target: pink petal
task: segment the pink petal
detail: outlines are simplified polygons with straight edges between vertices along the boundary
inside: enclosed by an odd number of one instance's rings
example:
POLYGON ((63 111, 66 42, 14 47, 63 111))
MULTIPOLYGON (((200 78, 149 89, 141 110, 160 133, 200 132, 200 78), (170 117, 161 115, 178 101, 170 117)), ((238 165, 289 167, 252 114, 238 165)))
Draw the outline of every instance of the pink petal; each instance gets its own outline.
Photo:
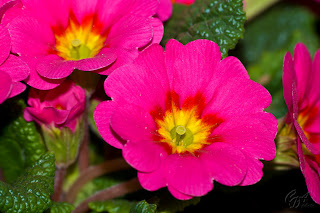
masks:
MULTIPOLYGON (((17 0, 1 0, 0 3, 0 21, 3 25, 2 20, 2 18, 4 14, 7 10, 11 8, 16 4, 17 0)), ((4 25, 6 25, 5 23, 4 25)))
POLYGON ((80 24, 81 24, 84 18, 89 15, 94 14, 96 13, 97 3, 98 5, 98 0, 72 0, 71 2, 70 0, 71 10, 73 12, 77 19, 80 24))
POLYGON ((156 72, 153 73, 153 70, 149 70, 144 67, 134 64, 126 65, 119 68, 112 73, 107 79, 104 86, 107 95, 117 101, 124 99, 126 102, 138 105, 149 112, 154 109, 155 106, 159 106, 164 109, 165 98, 167 91, 163 89, 161 83, 159 83, 160 75, 156 72), (123 94, 127 94, 124 97, 123 94))
MULTIPOLYGON (((294 68, 297 78, 297 90, 299 99, 298 100, 303 102, 310 91, 309 92, 310 85, 310 81, 311 81, 313 77, 312 72, 312 59, 309 52, 308 51, 307 47, 303 44, 302 43, 298 43, 295 48, 294 53, 294 60, 293 58, 294 64, 294 68)), ((300 105, 299 108, 303 108, 305 106, 300 105)))
POLYGON ((4 102, 7 98, 9 95, 11 91, 12 85, 12 81, 10 77, 7 73, 3 72, 0 71, 0 104, 4 102))
MULTIPOLYGON (((211 79, 212 76, 215 71, 215 68, 221 59, 221 56, 219 48, 217 44, 211 41, 207 40, 197 40, 187 44, 187 45, 183 47, 182 51, 177 54, 174 62, 171 68, 171 64, 167 64, 168 75, 172 75, 172 86, 174 91, 178 93, 181 98, 181 100, 185 100, 188 96, 193 96, 200 91, 203 91, 206 87, 211 79)), ((170 47, 169 49, 165 51, 171 51, 170 47)))
POLYGON ((10 93, 9 98, 11 98, 23 92, 24 90, 25 92, 26 86, 26 85, 20 82, 13 82, 12 84, 12 88, 10 93))
POLYGON ((66 110, 58 110, 52 107, 48 107, 41 109, 34 108, 30 107, 26 107, 23 115, 26 121, 34 121, 38 123, 39 124, 49 124, 47 125, 54 124, 61 124, 65 122, 70 112, 66 110))
POLYGON ((149 19, 151 22, 153 33, 153 37, 151 43, 154 44, 159 44, 161 41, 163 37, 164 31, 164 27, 161 21, 157 18, 151 18, 149 19))
POLYGON ((25 81, 27 84, 34 88, 42 90, 47 90, 52 89, 60 85, 65 79, 48 79, 43 77, 39 75, 35 69, 36 65, 35 65, 38 60, 37 58, 31 57, 25 57, 21 56, 20 58, 27 63, 30 69, 30 73, 28 78, 25 81))
POLYGON ((264 116, 264 120, 273 119, 269 122, 273 122, 276 121, 265 113, 264 114, 260 113, 256 118, 255 114, 244 116, 235 117, 231 119, 227 120, 220 124, 217 128, 213 130, 212 137, 217 136, 222 138, 223 142, 233 145, 234 149, 243 150, 251 154, 253 158, 268 160, 272 160, 275 156, 276 152, 274 140, 276 132, 270 132, 271 128, 267 128, 264 123, 260 122, 264 116))
POLYGON ((97 10, 97 11, 99 18, 104 25, 105 26, 110 26, 122 17, 128 14, 138 15, 144 17, 149 17, 153 16, 156 12, 159 4, 157 0, 125 0, 127 1, 119 0, 101 0, 96 4, 98 5, 97 10))
POLYGON ((177 199, 182 200, 189 200, 193 198, 194 196, 187 195, 180 192, 173 187, 172 186, 168 186, 168 189, 171 194, 177 199))
POLYGON ((209 171, 212 178, 216 181, 222 184, 230 186, 238 185, 243 179, 246 174, 247 167, 252 165, 247 164, 246 159, 241 151, 240 151, 229 144, 217 142, 205 148, 203 153, 200 154, 200 160, 204 163, 204 167, 209 171))
POLYGON ((288 51, 284 57, 283 68, 283 79, 282 77, 283 85, 283 92, 285 101, 288 108, 289 114, 290 115, 292 116, 293 111, 292 92, 293 83, 296 82, 296 76, 295 74, 293 60, 291 55, 288 51))
POLYGON ((121 18, 118 22, 114 24, 111 28, 105 43, 109 47, 121 47, 129 49, 136 48, 144 47, 146 45, 152 40, 153 34, 152 30, 152 26, 148 18, 137 16, 131 14, 121 18))
POLYGON ((249 76, 245 68, 239 59, 235 58, 236 57, 229 56, 218 63, 218 65, 214 68, 212 77, 210 80, 210 82, 205 91, 205 96, 210 100, 213 96, 216 90, 220 90, 221 85, 224 85, 226 81, 227 82, 233 79, 240 79, 238 80, 245 79, 249 79, 249 76))
POLYGON ((0 24, 0 50, 1 48, 0 55, 0 64, 2 64, 8 57, 10 53, 11 47, 11 43, 10 36, 8 30, 4 25, 0 24))
POLYGON ((320 93, 313 91, 318 91, 320 90, 320 86, 317 82, 317 79, 320 79, 320 50, 318 50, 315 54, 313 61, 312 68, 312 74, 310 74, 308 88, 309 90, 307 96, 308 94, 308 101, 310 106, 315 105, 317 101, 319 106, 320 105, 319 103, 320 97, 320 93))
POLYGON ((12 52, 32 57, 42 55, 46 55, 54 47, 55 43, 55 39, 52 31, 48 25, 38 21, 37 19, 30 17, 16 17, 8 26, 12 40, 12 52))
POLYGON ((69 0, 48 0, 44 1, 34 0, 22 0, 23 3, 26 9, 30 11, 30 14, 34 17, 49 25, 50 26, 61 26, 66 27, 68 23, 69 11, 69 0))
POLYGON ((5 61, 5 63, 1 65, 0 70, 4 71, 9 74, 13 81, 17 82, 25 79, 29 76, 30 71, 28 65, 18 57, 10 54, 9 58, 5 61))
POLYGON ((144 109, 136 106, 132 104, 127 104, 123 103, 114 110, 113 114, 110 119, 110 124, 113 130, 118 134, 125 140, 130 140, 141 141, 139 140, 148 141, 152 141, 152 137, 156 128, 155 123, 153 119, 149 113, 144 111, 144 109))
POLYGON ((48 55, 40 59, 37 64, 36 68, 39 74, 44 77, 51 79, 59 79, 68 77, 76 68, 83 71, 88 71, 97 70, 106 67, 116 60, 116 55, 106 49, 93 58, 88 58, 75 61, 71 60, 65 60, 57 55, 48 55))
POLYGON ((157 18, 158 16, 160 20, 164 22, 165 21, 169 19, 172 13, 173 8, 171 0, 160 0, 160 3, 159 8, 156 15, 157 15, 157 18))
POLYGON ((173 154, 168 156, 165 162, 166 178, 168 182, 168 186, 169 186, 175 189, 179 192, 191 196, 202 196, 206 194, 212 190, 213 186, 212 179, 209 174, 205 166, 201 160, 189 154, 181 155, 177 154, 173 154))
POLYGON ((300 164, 300 168, 305 178, 307 187, 310 195, 315 202, 319 204, 320 204, 320 172, 319 165, 315 162, 314 162, 306 156, 303 155, 303 153, 300 138, 298 137, 297 145, 299 160, 300 164))
POLYGON ((123 65, 131 63, 137 57, 139 53, 138 49, 125 49, 120 47, 118 48, 109 48, 109 51, 116 55, 116 59, 113 63, 106 67, 98 70, 93 71, 101 75, 109 75, 115 70, 123 65))
MULTIPOLYGON (((203 115, 210 114, 218 114, 221 118, 228 119, 234 117, 238 117, 242 115, 250 114, 258 112, 262 112, 271 102, 272 98, 268 91, 264 87, 257 83, 251 80, 243 78, 233 78, 226 81, 219 82, 221 83, 215 86, 218 88, 212 92, 207 92, 213 94, 213 97, 204 110, 203 115)), ((211 89, 209 85, 207 91, 211 89)))
POLYGON ((137 174, 140 183, 143 188, 148 190, 151 191, 155 191, 167 185, 167 182, 165 176, 165 171, 163 165, 159 167, 159 168, 152 172, 147 173, 139 172, 138 171, 138 176, 137 174))
POLYGON ((256 183, 261 180, 261 179, 263 175, 263 163, 257 159, 251 156, 251 153, 244 152, 243 153, 246 157, 245 161, 246 160, 248 167, 247 172, 243 180, 240 185, 243 186, 251 185, 256 183))
POLYGON ((124 141, 120 139, 120 136, 116 135, 116 133, 111 129, 110 122, 110 118, 113 113, 116 104, 112 101, 104 101, 106 102, 101 102, 96 108, 94 112, 94 119, 99 132, 104 140, 109 144, 119 149, 122 149, 124 141))
POLYGON ((310 152, 316 155, 319 154, 320 154, 320 149, 317 149, 308 139, 302 129, 298 122, 295 119, 293 123, 296 130, 301 140, 305 145, 310 152))
POLYGON ((140 140, 142 141, 129 141, 124 145, 123 152, 123 156, 124 158, 129 164, 140 172, 146 172, 148 173, 153 172, 159 169, 163 160, 166 158, 167 154, 165 148, 160 144, 151 140, 145 141, 140 140))

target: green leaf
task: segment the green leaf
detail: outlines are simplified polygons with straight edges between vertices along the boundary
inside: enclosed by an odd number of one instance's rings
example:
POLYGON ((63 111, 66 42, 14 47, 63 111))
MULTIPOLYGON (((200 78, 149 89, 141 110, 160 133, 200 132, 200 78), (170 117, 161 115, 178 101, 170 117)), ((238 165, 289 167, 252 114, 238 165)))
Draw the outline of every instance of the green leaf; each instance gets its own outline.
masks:
POLYGON ((122 199, 113 199, 115 200, 99 201, 89 203, 89 207, 96 212, 100 212, 117 213, 129 213, 132 208, 136 206, 137 202, 133 201, 130 201, 122 199))
POLYGON ((130 210, 130 213, 156 213, 157 205, 153 204, 149 204, 144 200, 139 202, 130 210))
POLYGON ((54 202, 52 206, 50 208, 50 213, 71 213, 73 211, 74 207, 74 206, 68 203, 64 202, 54 202))
POLYGON ((26 170, 24 174, 17 179, 13 184, 8 184, 0 181, 0 212, 13 213, 41 213, 50 207, 52 203, 51 204, 50 196, 53 192, 54 179, 55 171, 55 159, 53 153, 46 153, 31 167, 26 170))
MULTIPOLYGON (((208 39, 216 42, 219 46, 223 57, 227 56, 229 50, 234 48, 238 42, 239 39, 243 37, 244 29, 244 25, 246 18, 245 13, 243 10, 243 5, 242 0, 203 0, 201 1, 197 1, 191 6, 181 11, 179 16, 174 16, 165 28, 169 32, 165 34, 164 39, 167 40, 172 36, 185 44, 196 39, 208 39), (182 32, 176 36, 173 36, 173 32, 182 32), (182 20, 184 16, 185 20, 182 20)), ((174 14, 178 12, 175 9, 174 14)))
POLYGON ((16 178, 23 172, 25 168, 30 166, 36 161, 47 151, 41 137, 36 127, 34 122, 26 122, 22 115, 22 110, 25 106, 23 102, 19 101, 18 103, 14 103, 10 102, 14 110, 15 117, 6 124, 0 132, 0 166, 3 171, 5 179, 9 182, 11 182, 16 178))
POLYGON ((239 42, 240 49, 241 51, 236 55, 246 64, 254 63, 259 60, 265 51, 274 52, 281 50, 289 51, 293 51, 294 47, 297 42, 302 42, 308 47, 312 54, 316 51, 319 46, 319 37, 316 32, 316 17, 306 9, 302 7, 284 3, 276 6, 267 11, 248 24, 244 35, 244 39, 239 42))

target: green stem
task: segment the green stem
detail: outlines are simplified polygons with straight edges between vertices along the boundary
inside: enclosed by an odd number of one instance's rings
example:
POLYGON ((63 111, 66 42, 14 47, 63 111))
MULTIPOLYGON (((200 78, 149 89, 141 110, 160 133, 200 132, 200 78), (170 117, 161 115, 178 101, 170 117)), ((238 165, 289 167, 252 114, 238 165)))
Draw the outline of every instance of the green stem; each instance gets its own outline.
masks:
POLYGON ((88 203, 95 201, 103 201, 113 199, 127 194, 132 193, 141 189, 143 189, 142 188, 137 178, 134 178, 128 181, 111 187, 104 190, 102 190, 96 193, 92 196, 85 200, 77 206, 73 212, 74 213, 80 213, 87 212, 89 209, 88 203))

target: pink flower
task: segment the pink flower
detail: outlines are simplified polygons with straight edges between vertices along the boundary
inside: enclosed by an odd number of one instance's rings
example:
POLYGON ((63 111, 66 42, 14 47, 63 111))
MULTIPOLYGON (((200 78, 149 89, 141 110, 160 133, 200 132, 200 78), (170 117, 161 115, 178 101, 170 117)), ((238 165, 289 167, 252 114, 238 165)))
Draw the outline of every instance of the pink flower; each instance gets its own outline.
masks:
POLYGON ((105 83, 105 90, 108 96, 112 97, 112 101, 106 101, 99 104, 95 111, 94 116, 97 127, 103 138, 111 145, 122 150, 124 159, 137 170, 140 183, 145 189, 153 191, 167 186, 169 190, 176 198, 185 200, 197 196, 203 196, 213 188, 213 180, 229 186, 254 184, 260 180, 263 174, 262 169, 263 165, 258 159, 271 160, 275 157, 275 147, 274 140, 277 130, 277 121, 273 115, 262 111, 271 103, 271 97, 267 90, 257 83, 250 80, 247 71, 238 59, 234 57, 227 57, 221 61, 221 55, 218 45, 208 40, 197 40, 189 43, 185 46, 175 40, 170 40, 167 44, 164 53, 161 46, 155 44, 143 51, 133 63, 119 68, 109 76, 105 83))
POLYGON ((195 0, 160 0, 160 3, 159 8, 156 15, 157 15, 162 22, 163 20, 163 22, 167 20, 171 17, 173 8, 173 3, 175 3, 189 5, 193 4, 195 0))
POLYGON ((31 71, 30 76, 26 82, 32 87, 45 90, 54 88, 59 84, 76 69, 84 71, 93 71, 104 75, 108 75, 116 68, 133 60, 138 55, 138 49, 142 49, 152 43, 159 43, 162 37, 163 31, 163 26, 160 20, 151 17, 157 12, 159 4, 157 0, 21 0, 22 3, 18 4, 6 13, 4 19, 8 26, 12 39, 12 51, 20 55, 29 64, 31 71))
MULTIPOLYGON (((0 50, 1 48, 0 55, 0 104, 4 102, 8 98, 15 96, 21 93, 26 89, 26 85, 20 82, 21 81, 27 78, 29 74, 29 70, 27 65, 16 56, 10 54, 11 46, 11 41, 10 36, 8 30, 4 25, 0 24, 0 50)), ((1 2, 0 5, 0 22, 2 15, 8 8, 9 3, 1 2)))
POLYGON ((41 91, 31 88, 29 95, 28 102, 29 107, 25 107, 24 116, 25 120, 30 121, 35 121, 40 125, 51 126, 59 128, 63 127, 67 127, 73 131, 74 131, 84 111, 85 107, 85 90, 80 87, 75 85, 72 81, 66 80, 61 85, 54 89, 47 91, 41 91))
POLYGON ((297 143, 297 152, 300 164, 300 168, 305 178, 308 190, 314 201, 320 204, 320 91, 319 83, 320 75, 320 50, 316 51, 313 62, 307 48, 302 44, 300 43, 296 45, 293 59, 289 52, 285 55, 283 69, 283 88, 285 101, 288 107, 287 124, 286 128, 294 129, 296 133, 297 143))

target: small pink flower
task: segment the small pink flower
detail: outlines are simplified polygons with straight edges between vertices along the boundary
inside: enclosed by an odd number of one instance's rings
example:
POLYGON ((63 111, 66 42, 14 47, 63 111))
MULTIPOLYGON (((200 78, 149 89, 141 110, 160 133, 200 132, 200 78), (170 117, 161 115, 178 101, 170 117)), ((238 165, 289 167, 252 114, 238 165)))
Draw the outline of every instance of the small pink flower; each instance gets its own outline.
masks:
POLYGON ((296 45, 293 59, 289 52, 285 55, 283 69, 283 88, 285 101, 288 107, 287 124, 287 128, 292 128, 296 131, 297 137, 297 150, 300 164, 300 168, 305 178, 308 190, 314 201, 320 204, 320 91, 319 83, 320 75, 320 50, 317 51, 313 61, 307 49, 303 44, 300 43, 296 45))
POLYGON ((73 131, 74 131, 84 111, 85 107, 85 90, 80 87, 75 85, 72 81, 66 79, 61 85, 54 89, 47 91, 40 91, 31 87, 28 100, 29 107, 25 107, 24 116, 25 120, 30 121, 35 121, 40 125, 51 126, 59 128, 63 127, 67 127, 73 131))
POLYGON ((20 55, 28 64, 31 70, 30 77, 25 81, 31 86, 35 88, 45 90, 54 88, 58 85, 76 69, 84 71, 93 71, 104 75, 108 75, 116 68, 124 64, 132 61, 138 54, 138 49, 140 50, 152 43, 160 43, 163 33, 163 26, 160 20, 152 17, 157 11, 159 4, 157 0, 21 0, 21 3, 17 5, 5 14, 4 19, 8 26, 12 39, 12 51, 20 55))
POLYGON ((100 103, 95 110, 94 116, 97 127, 103 138, 111 145, 122 150, 124 159, 138 171, 138 177, 141 184, 145 189, 153 191, 163 187, 168 187, 169 191, 178 199, 190 199, 195 196, 203 196, 213 188, 213 180, 229 186, 254 184, 260 180, 263 174, 262 169, 263 165, 260 159, 271 160, 275 157, 275 147, 274 140, 277 130, 277 121, 273 115, 263 111, 271 103, 271 97, 267 90, 257 83, 250 80, 247 71, 238 59, 234 57, 228 57, 222 60, 220 50, 216 43, 206 40, 197 40, 189 43, 185 46, 175 40, 170 40, 167 44, 164 53, 161 46, 155 44, 143 51, 133 63, 119 68, 111 74, 105 82, 105 91, 112 100, 100 103))
MULTIPOLYGON (((11 46, 11 41, 10 36, 8 30, 4 25, 0 24, 0 50, 1 48, 0 55, 0 104, 4 102, 8 98, 18 95, 26 89, 26 85, 20 82, 28 77, 29 73, 29 69, 27 65, 16 56, 10 54, 11 46)), ((3 2, 0 3, 0 22, 3 13, 8 9, 8 6, 11 6, 9 1, 3 2)))
POLYGON ((156 15, 157 15, 162 22, 163 20, 163 22, 167 20, 171 17, 173 8, 173 3, 175 3, 189 5, 193 4, 195 0, 160 0, 160 3, 159 8, 156 15))

